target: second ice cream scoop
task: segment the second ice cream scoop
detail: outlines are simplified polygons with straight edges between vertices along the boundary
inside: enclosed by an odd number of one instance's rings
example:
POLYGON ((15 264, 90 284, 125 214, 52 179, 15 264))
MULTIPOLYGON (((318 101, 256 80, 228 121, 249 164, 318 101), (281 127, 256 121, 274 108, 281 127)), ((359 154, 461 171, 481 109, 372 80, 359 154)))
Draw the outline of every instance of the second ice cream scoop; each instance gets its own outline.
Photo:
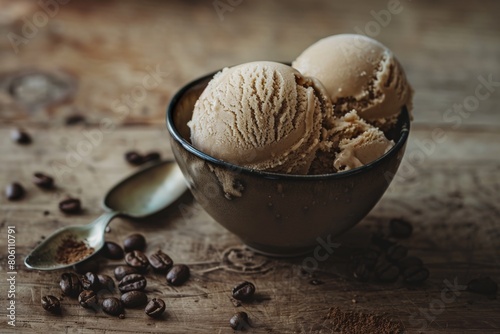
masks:
POLYGON ((337 114, 344 114, 355 108, 361 118, 369 121, 393 119, 399 115, 401 109, 405 104, 411 113, 411 102, 413 91, 407 80, 404 72, 398 61, 390 50, 380 43, 366 36, 350 34, 332 35, 320 40, 309 47, 292 63, 293 67, 300 71, 303 75, 317 78, 325 87, 337 114))

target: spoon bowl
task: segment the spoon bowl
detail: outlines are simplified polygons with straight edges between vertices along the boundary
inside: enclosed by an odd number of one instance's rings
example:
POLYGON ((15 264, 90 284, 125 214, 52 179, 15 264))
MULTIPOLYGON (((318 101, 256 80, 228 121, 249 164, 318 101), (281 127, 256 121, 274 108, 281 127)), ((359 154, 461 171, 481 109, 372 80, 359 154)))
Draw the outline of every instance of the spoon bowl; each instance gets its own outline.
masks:
POLYGON ((136 219, 144 218, 159 212, 167 207, 186 191, 187 186, 181 171, 174 161, 164 161, 159 163, 146 167, 126 178, 113 187, 104 197, 103 206, 106 212, 89 225, 80 225, 61 228, 55 232, 33 250, 25 259, 25 264, 28 268, 40 270, 54 270, 69 267, 85 260, 95 254, 103 247, 105 228, 114 217, 121 216, 136 219), (58 262, 58 254, 60 250, 68 240, 84 244, 90 250, 87 255, 80 258, 73 262, 58 262))

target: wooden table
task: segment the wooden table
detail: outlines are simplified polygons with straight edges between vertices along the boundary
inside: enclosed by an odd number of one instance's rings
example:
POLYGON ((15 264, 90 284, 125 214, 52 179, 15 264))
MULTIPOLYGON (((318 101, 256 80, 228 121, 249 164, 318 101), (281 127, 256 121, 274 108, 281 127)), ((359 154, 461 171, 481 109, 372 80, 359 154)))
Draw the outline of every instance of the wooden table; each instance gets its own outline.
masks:
MULTIPOLYGON (((253 326, 249 333, 330 333, 335 326, 328 316, 332 307, 369 315, 378 314, 400 324, 407 332, 492 333, 500 332, 500 301, 461 290, 443 295, 449 284, 463 285, 473 278, 488 276, 500 282, 500 85, 500 1, 399 1, 342 2, 324 1, 141 1, 73 1, 59 5, 55 0, 44 10, 34 1, 0 1, 0 69, 1 75, 0 108, 0 185, 19 180, 28 191, 23 201, 11 202, 1 196, 1 273, 0 333, 120 333, 145 332, 194 333, 231 333, 227 320, 240 309, 248 312, 253 326), (116 218, 106 239, 121 243, 128 234, 139 231, 148 238, 148 252, 160 247, 178 263, 187 263, 192 269, 191 281, 179 288, 168 287, 161 275, 149 274, 148 295, 163 298, 167 304, 166 318, 150 320, 141 310, 128 310, 123 320, 81 308, 74 299, 62 299, 63 315, 51 315, 40 307, 40 296, 47 294, 61 295, 58 283, 61 272, 36 272, 24 267, 24 256, 49 233, 63 226, 89 223, 101 213, 100 200, 109 187, 135 169, 123 161, 124 152, 133 149, 143 152, 159 150, 164 158, 172 158, 164 122, 165 107, 176 90, 190 80, 221 67, 253 60, 293 60, 303 49, 321 37, 342 32, 363 32, 389 46, 401 61, 415 90, 415 115, 405 161, 386 195, 359 225, 337 240, 342 245, 310 275, 301 269, 306 257, 287 259, 268 258, 245 250, 240 241, 210 218, 187 194, 161 215, 140 223, 116 218), (411 254, 422 258, 432 274, 424 286, 410 288, 401 283, 356 282, 346 267, 351 250, 365 245, 373 231, 386 231, 391 218, 404 218, 414 225, 413 237, 400 242, 409 248, 411 254), (8 226, 15 226, 16 236, 15 328, 7 325, 7 238, 8 226), (258 295, 253 302, 236 307, 229 297, 233 284, 248 279, 257 285, 258 295), (79 215, 65 215, 57 209, 58 202, 67 195, 81 198, 85 210, 79 215), (30 182, 34 171, 43 171, 56 177, 57 190, 43 191, 30 182), (21 146, 9 140, 10 129, 21 126, 33 136, 33 144, 21 146), (65 125, 67 117, 76 114, 85 116, 84 123, 65 125), (13 78, 29 72, 34 79, 18 86, 13 78), (58 104, 39 104, 52 97, 65 99, 58 104), (486 79, 497 83, 478 88, 486 79), (48 86, 45 74, 55 78, 48 86)), ((119 261, 103 261, 100 272, 110 274, 119 261)))

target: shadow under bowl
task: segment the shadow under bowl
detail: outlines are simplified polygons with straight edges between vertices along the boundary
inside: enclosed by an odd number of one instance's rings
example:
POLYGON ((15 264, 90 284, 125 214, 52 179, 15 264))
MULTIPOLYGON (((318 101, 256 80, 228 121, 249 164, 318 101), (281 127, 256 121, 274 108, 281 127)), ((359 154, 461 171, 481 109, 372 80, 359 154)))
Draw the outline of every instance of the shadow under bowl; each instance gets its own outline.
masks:
POLYGON ((253 170, 219 160, 196 149, 190 142, 190 131, 187 124, 191 118, 195 103, 215 72, 187 84, 172 99, 167 111, 166 119, 173 153, 188 183, 189 188, 197 201, 217 222, 236 235, 249 247, 260 253, 273 256, 295 256, 307 253, 317 246, 351 228, 364 218, 380 199, 390 184, 403 158, 410 127, 410 115, 404 106, 396 126, 390 135, 396 144, 386 154, 369 164, 344 172, 320 175, 296 175, 280 174, 253 170))

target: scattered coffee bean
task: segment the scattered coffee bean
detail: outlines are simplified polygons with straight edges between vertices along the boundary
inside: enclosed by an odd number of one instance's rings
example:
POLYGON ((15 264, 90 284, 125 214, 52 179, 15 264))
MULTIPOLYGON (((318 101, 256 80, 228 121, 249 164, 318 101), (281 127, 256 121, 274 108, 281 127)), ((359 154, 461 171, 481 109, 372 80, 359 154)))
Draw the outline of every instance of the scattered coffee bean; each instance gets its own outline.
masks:
POLYGON ((173 264, 173 260, 166 254, 160 250, 157 251, 149 256, 149 262, 155 271, 160 272, 166 272, 172 268, 173 264))
POLYGON ((129 164, 137 166, 143 164, 144 162, 143 156, 135 151, 130 151, 126 153, 125 154, 125 159, 129 164))
POLYGON ((64 294, 65 295, 76 298, 80 293, 82 289, 81 283, 77 275, 73 273, 65 273, 61 275, 60 285, 61 289, 64 294))
POLYGON ((98 275, 98 278, 100 286, 99 289, 102 290, 107 290, 111 292, 114 290, 115 286, 115 284, 113 280, 110 276, 106 275, 98 275))
POLYGON ((402 219, 392 219, 389 223, 390 230, 391 234, 391 236, 398 238, 409 238, 412 233, 413 229, 412 225, 408 222, 402 219))
POLYGON ((353 273, 354 278, 355 278, 360 281, 364 282, 369 280, 371 273, 365 262, 361 261, 356 264, 353 273))
POLYGON ((160 160, 161 157, 159 153, 157 152, 151 152, 143 156, 143 163, 160 160))
POLYGON ((122 259, 124 256, 124 252, 122 248, 117 244, 113 242, 109 241, 104 244, 102 252, 103 256, 109 259, 113 259, 117 260, 118 259, 122 259))
POLYGON ((5 194, 8 200, 13 201, 18 200, 24 197, 25 193, 25 189, 24 188, 20 183, 15 182, 6 186, 5 190, 5 194))
POLYGON ((140 291, 130 291, 121 295, 121 300, 125 308, 133 308, 145 305, 147 302, 147 296, 144 292, 140 291))
POLYGON ((65 118, 65 124, 68 125, 74 125, 79 123, 83 123, 85 122, 85 118, 83 115, 77 114, 73 114, 68 116, 65 118))
POLYGON ((381 281, 386 282, 392 282, 396 281, 399 275, 399 268, 396 266, 390 263, 380 263, 375 269, 375 274, 377 278, 381 281))
POLYGON ((84 274, 88 272, 94 272, 94 273, 99 271, 99 263, 94 256, 91 258, 86 260, 73 266, 73 269, 78 273, 83 275, 84 274))
POLYGON ((164 312, 166 307, 165 302, 161 299, 157 298, 154 298, 146 305, 145 309, 145 313, 149 316, 155 318, 157 318, 161 316, 164 312))
POLYGON ((121 319, 125 319, 125 315, 123 313, 118 316, 120 320, 121 319))
POLYGON ((54 179, 51 177, 47 175, 40 172, 35 172, 33 178, 33 180, 34 184, 41 188, 46 189, 52 189, 54 186, 54 179))
POLYGON ((249 326, 249 321, 248 314, 245 312, 238 312, 233 315, 229 322, 231 328, 235 330, 244 330, 248 328, 249 326))
POLYGON ((190 273, 189 267, 183 264, 178 264, 173 266, 167 274, 166 277, 167 282, 172 285, 177 286, 181 285, 189 279, 190 273))
POLYGON ((101 304, 103 311, 111 315, 118 316, 123 313, 123 306, 120 300, 114 297, 109 297, 105 299, 104 299, 101 304))
POLYGON ((412 267, 421 267, 423 266, 423 262, 420 258, 413 256, 407 256, 398 261, 397 261, 396 265, 400 268, 403 273, 405 269, 412 267))
POLYGON ((73 198, 68 198, 64 200, 62 200, 59 204, 59 209, 63 212, 67 214, 75 214, 80 212, 81 210, 81 203, 79 199, 73 198))
POLYGON ((79 294, 78 299, 79 302, 82 307, 87 308, 97 309, 98 302, 98 298, 96 293, 94 291, 90 290, 84 290, 79 294))
POLYGON ((411 267, 406 269, 403 273, 403 277, 405 282, 409 284, 420 284, 424 282, 429 276, 429 271, 427 268, 420 266, 414 266, 416 267, 411 267))
POLYGON ((396 243, 387 239, 382 235, 384 234, 376 233, 378 234, 373 234, 371 238, 371 242, 378 247, 383 250, 386 250, 392 246, 396 244, 396 243))
POLYGON ((125 262, 130 266, 137 269, 140 272, 145 272, 149 264, 149 261, 147 257, 143 252, 138 250, 135 250, 130 252, 125 255, 125 262))
POLYGON ((467 285, 467 290, 471 292, 488 295, 495 295, 497 292, 498 288, 498 284, 489 277, 481 277, 483 278, 479 278, 471 280, 467 285))
POLYGON ((81 277, 81 283, 84 290, 88 290, 97 291, 100 287, 100 283, 97 275, 91 272, 87 272, 86 274, 81 277))
POLYGON ((21 129, 15 129, 11 131, 11 139, 15 142, 19 144, 29 144, 32 142, 32 138, 31 137, 28 133, 21 129))
POLYGON ((127 237, 124 241, 124 248, 125 252, 130 252, 134 250, 136 250, 143 251, 145 247, 146 243, 145 237, 141 234, 132 234, 127 237))
POLYGON ((61 309, 60 308, 60 302, 58 298, 52 295, 46 295, 41 298, 41 303, 43 308, 48 311, 52 313, 59 313, 61 309))
POLYGON ((116 280, 120 281, 122 279, 126 276, 132 274, 137 274, 138 272, 139 271, 135 268, 134 268, 127 266, 119 266, 115 268, 114 273, 116 280))
POLYGON ((386 256, 389 261, 396 262, 407 256, 408 250, 407 248, 401 245, 395 244, 387 249, 386 254, 386 256))
POLYGON ((233 287, 232 294, 233 298, 238 299, 236 300, 246 301, 252 299, 253 296, 255 292, 255 287, 253 283, 246 281, 245 281, 233 287))
POLYGON ((137 274, 131 274, 126 276, 121 280, 120 281, 118 285, 119 290, 123 293, 131 291, 140 291, 144 290, 147 284, 147 280, 146 279, 143 275, 137 274))

